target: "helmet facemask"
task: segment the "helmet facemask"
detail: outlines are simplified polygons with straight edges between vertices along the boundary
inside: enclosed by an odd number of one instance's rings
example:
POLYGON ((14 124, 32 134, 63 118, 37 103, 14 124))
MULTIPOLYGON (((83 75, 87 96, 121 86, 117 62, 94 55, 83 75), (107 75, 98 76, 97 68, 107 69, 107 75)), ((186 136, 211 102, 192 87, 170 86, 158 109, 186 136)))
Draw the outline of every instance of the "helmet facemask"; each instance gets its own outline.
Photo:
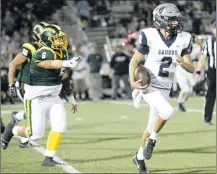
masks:
POLYGON ((60 31, 58 35, 54 36, 50 36, 49 35, 48 40, 50 40, 52 44, 51 43, 51 48, 54 49, 59 49, 57 50, 61 49, 59 50, 66 49, 68 45, 67 38, 67 36, 64 32, 60 31))

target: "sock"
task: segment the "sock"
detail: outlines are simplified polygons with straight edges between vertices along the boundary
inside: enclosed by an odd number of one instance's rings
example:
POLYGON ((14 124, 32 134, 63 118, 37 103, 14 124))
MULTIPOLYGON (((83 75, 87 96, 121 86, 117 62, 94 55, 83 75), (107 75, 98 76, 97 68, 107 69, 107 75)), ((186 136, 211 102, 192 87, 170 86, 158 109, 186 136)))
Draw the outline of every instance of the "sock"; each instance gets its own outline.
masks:
POLYGON ((20 121, 26 119, 26 113, 24 112, 18 112, 15 116, 18 121, 20 121))
MULTIPOLYGON (((13 131, 11 131, 15 128, 14 127, 14 125, 10 123, 5 127, 5 130, 2 136, 2 139, 8 142, 9 142, 14 135, 13 131)), ((15 126, 15 127, 19 127, 17 126, 15 126)))
POLYGON ((20 126, 14 126, 12 130, 13 133, 16 137, 18 135, 18 131, 20 126))
POLYGON ((55 132, 51 130, 51 132, 49 134, 47 141, 47 148, 45 154, 45 155, 50 157, 54 157, 58 146, 60 142, 62 135, 61 133, 55 132))
POLYGON ((179 105, 181 103, 184 103, 184 98, 182 93, 181 92, 179 94, 178 101, 179 105))
POLYGON ((137 154, 137 159, 140 160, 144 160, 143 152, 143 148, 141 147, 140 147, 137 154))
POLYGON ((149 138, 153 140, 156 140, 158 134, 157 134, 153 129, 149 138))

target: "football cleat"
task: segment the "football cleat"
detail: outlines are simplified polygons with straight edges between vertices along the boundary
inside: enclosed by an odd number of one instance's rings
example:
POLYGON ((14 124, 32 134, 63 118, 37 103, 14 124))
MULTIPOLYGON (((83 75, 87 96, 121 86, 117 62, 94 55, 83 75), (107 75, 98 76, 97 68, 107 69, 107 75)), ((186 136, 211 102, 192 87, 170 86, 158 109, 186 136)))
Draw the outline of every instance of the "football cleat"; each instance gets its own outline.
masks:
POLYGON ((179 110, 183 112, 186 112, 186 110, 184 106, 184 104, 180 103, 179 104, 179 110))
POLYGON ((153 151, 153 150, 155 146, 156 140, 155 140, 148 138, 145 145, 143 152, 144 158, 148 160, 149 159, 151 158, 153 151))
POLYGON ((50 157, 46 156, 42 164, 42 166, 57 166, 66 165, 64 163, 60 163, 56 161, 53 160, 53 157, 50 157))
POLYGON ((139 174, 140 173, 141 174, 145 174, 149 173, 147 170, 145 163, 145 161, 143 160, 138 160, 137 156, 137 152, 136 154, 133 158, 133 160, 132 160, 135 165, 137 166, 139 174))
POLYGON ((20 139, 20 142, 19 147, 22 148, 27 148, 40 147, 36 145, 29 140, 25 141, 27 142, 22 142, 20 139))

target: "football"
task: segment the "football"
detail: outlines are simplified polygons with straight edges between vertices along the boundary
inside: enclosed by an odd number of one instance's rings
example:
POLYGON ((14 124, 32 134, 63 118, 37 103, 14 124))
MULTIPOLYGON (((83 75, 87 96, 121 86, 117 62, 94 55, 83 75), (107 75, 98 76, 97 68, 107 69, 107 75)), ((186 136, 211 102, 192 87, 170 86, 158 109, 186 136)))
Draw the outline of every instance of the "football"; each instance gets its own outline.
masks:
POLYGON ((137 80, 142 79, 141 84, 141 86, 144 86, 148 84, 149 86, 150 82, 150 75, 147 69, 147 68, 142 65, 138 65, 135 71, 135 81, 139 81, 137 80))

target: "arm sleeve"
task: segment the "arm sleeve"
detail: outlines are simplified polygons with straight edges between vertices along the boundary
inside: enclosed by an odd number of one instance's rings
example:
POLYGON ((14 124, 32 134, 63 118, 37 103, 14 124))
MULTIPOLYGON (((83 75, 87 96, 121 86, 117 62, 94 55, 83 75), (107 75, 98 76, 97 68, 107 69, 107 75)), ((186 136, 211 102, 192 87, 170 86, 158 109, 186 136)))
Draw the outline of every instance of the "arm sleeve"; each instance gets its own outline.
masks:
POLYGON ((140 31, 139 37, 138 46, 137 50, 142 54, 144 55, 148 54, 149 50, 149 47, 147 43, 147 38, 144 32, 140 31))
POLYGON ((190 54, 192 50, 192 37, 190 37, 190 40, 187 47, 182 50, 181 55, 181 56, 190 55, 190 54))

